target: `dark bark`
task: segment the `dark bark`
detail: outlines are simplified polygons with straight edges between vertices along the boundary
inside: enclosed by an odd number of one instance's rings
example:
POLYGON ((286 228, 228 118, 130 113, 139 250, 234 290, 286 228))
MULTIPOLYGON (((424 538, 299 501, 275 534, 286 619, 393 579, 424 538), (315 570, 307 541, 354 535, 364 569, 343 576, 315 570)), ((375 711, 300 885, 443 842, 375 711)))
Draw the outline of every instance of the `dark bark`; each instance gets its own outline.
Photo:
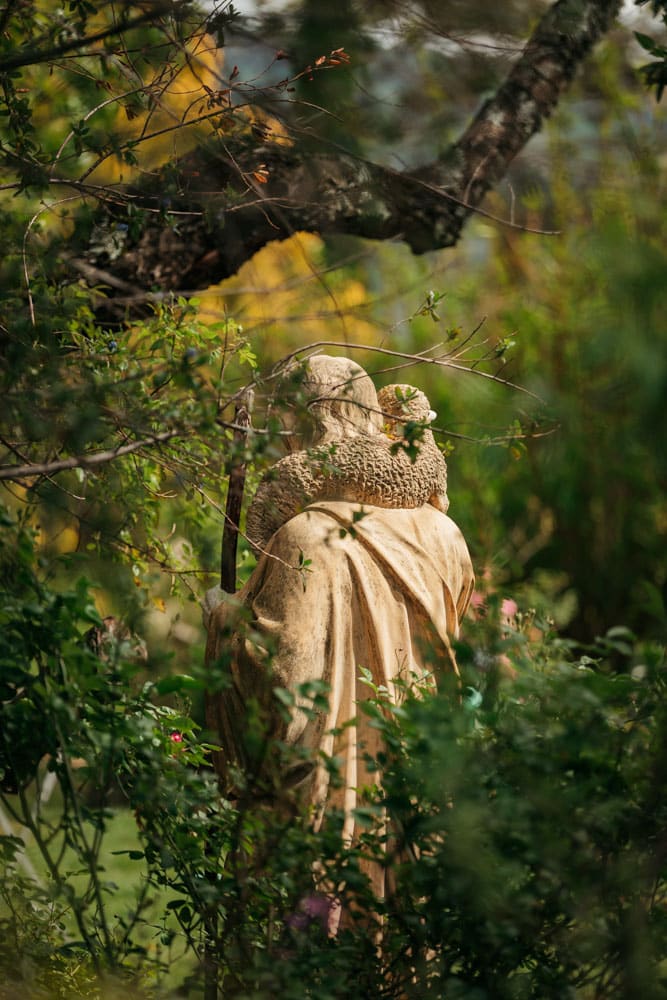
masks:
MULTIPOLYGON (((146 213, 139 235, 127 240, 122 252, 110 263, 78 262, 86 276, 111 285, 118 304, 147 299, 147 293, 204 288, 230 275, 265 244, 300 231, 347 234, 378 240, 403 239, 416 254, 457 244, 465 220, 506 172, 509 164, 550 115, 581 62, 610 27, 621 6, 620 0, 559 0, 543 16, 510 74, 493 98, 485 103, 460 139, 439 160, 412 173, 401 173, 340 152, 321 153, 299 147, 257 142, 202 147, 169 168, 169 173, 146 189, 126 193, 146 213), (259 183, 252 175, 260 163, 268 170, 268 183, 259 183)), ((123 207, 113 217, 122 223, 123 207)))
POLYGON ((249 398, 236 405, 234 420, 235 427, 234 436, 235 448, 232 453, 228 468, 228 487, 221 550, 221 574, 220 583, 221 589, 227 593, 233 594, 236 590, 237 556, 237 548, 246 474, 246 465, 241 455, 246 441, 251 421, 250 412, 252 404, 249 398))

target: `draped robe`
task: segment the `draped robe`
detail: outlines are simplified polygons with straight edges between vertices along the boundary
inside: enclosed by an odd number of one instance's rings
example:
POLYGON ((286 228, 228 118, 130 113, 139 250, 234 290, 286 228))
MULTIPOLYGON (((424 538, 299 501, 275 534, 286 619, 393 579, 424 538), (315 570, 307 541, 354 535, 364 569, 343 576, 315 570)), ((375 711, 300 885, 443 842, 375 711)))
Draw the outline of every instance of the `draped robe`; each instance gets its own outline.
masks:
MULTIPOLYGON (((337 501, 314 502, 276 532, 244 588, 214 609, 209 622, 207 661, 211 666, 224 659, 231 671, 231 686, 208 699, 208 724, 220 734, 222 749, 215 764, 228 785, 233 763, 248 764, 244 738, 247 705, 252 701, 266 706, 274 735, 292 747, 312 752, 312 765, 297 763, 283 775, 286 785, 300 788, 320 824, 331 806, 344 809, 344 836, 351 842, 355 836, 354 811, 362 788, 382 779, 366 767, 365 755, 375 758, 379 749, 379 733, 357 706, 370 695, 359 668, 367 670, 374 685, 387 689, 389 699, 401 699, 401 688, 393 682, 431 673, 436 662, 439 670, 458 672, 449 640, 458 636, 459 624, 471 597, 474 581, 469 552, 460 530, 450 518, 429 505, 414 509, 387 509, 337 501), (328 709, 301 711, 307 701, 297 695, 298 686, 317 680, 328 686, 328 709), (288 718, 279 710, 273 691, 277 686, 297 694, 296 703, 288 718), (337 758, 342 782, 332 783, 317 751, 337 758)), ((384 874, 376 865, 369 873, 377 896, 384 894, 384 874)))

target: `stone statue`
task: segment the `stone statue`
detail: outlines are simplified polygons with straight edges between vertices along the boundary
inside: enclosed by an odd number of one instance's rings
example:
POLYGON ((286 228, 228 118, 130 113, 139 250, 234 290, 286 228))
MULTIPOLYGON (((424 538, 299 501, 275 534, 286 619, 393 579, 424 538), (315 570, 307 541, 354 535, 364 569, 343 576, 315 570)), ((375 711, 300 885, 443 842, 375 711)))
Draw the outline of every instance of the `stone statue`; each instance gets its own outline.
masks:
MULTIPOLYGON (((318 824, 332 805, 345 811, 345 837, 354 838, 358 789, 378 782, 378 775, 367 771, 364 755, 378 755, 378 733, 356 706, 369 696, 359 672, 364 667, 376 685, 385 687, 396 700, 402 696, 399 682, 440 672, 458 673, 451 645, 471 596, 474 581, 470 557, 461 532, 447 515, 446 466, 427 426, 430 415, 425 395, 407 386, 382 390, 379 396, 364 369, 348 359, 317 356, 308 360, 304 386, 313 420, 310 448, 289 454, 262 481, 248 513, 247 534, 262 550, 257 566, 245 586, 233 597, 222 600, 219 590, 209 594, 207 662, 227 664, 232 683, 208 700, 208 725, 219 733, 222 749, 215 764, 227 788, 233 787, 235 765, 256 767, 245 739, 248 705, 261 706, 277 739, 302 752, 281 773, 280 782, 313 806, 318 824), (414 463, 401 445, 397 425, 416 419, 425 423, 420 450, 414 463), (315 682, 328 686, 328 707, 314 710, 300 686, 315 682), (340 760, 342 781, 332 784, 321 754, 340 760), (293 693, 294 707, 287 715, 273 692, 279 687, 293 693)), ((377 895, 384 893, 384 873, 377 865, 368 872, 377 895)))
POLYGON ((351 360, 317 356, 310 359, 307 377, 303 386, 313 397, 314 438, 309 449, 297 451, 280 460, 264 477, 248 512, 246 532, 251 544, 262 550, 280 526, 316 499, 344 500, 385 508, 414 508, 430 503, 445 514, 448 508, 446 463, 427 425, 435 416, 424 393, 406 384, 387 386, 376 395, 372 382, 362 369, 351 360), (415 458, 408 454, 399 437, 401 426, 409 423, 419 431, 415 458))

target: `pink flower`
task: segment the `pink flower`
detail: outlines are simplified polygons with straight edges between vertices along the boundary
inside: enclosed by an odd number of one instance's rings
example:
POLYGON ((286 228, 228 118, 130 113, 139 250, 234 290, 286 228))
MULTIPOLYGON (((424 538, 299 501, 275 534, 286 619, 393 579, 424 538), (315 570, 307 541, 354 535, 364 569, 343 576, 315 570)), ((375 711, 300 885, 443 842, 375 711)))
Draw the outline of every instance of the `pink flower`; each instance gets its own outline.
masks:
POLYGON ((501 618, 508 624, 510 624, 512 619, 514 618, 518 611, 518 604, 512 599, 503 599, 501 606, 501 618))
POLYGON ((183 743, 183 734, 177 731, 173 731, 170 735, 170 739, 175 743, 183 743))
POLYGON ((299 904, 297 912, 290 914, 286 919, 287 926, 296 931, 305 931, 313 924, 317 924, 323 929, 334 935, 338 925, 340 905, 338 901, 320 893, 312 893, 302 899, 299 904))

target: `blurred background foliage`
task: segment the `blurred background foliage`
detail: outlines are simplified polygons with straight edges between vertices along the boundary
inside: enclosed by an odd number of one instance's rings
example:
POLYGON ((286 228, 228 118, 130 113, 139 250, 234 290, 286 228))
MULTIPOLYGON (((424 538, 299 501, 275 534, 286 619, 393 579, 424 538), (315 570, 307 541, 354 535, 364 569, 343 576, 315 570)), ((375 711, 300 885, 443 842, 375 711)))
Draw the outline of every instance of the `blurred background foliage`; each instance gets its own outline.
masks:
MULTIPOLYGON (((468 375, 423 367, 405 370, 430 395, 450 458, 451 513, 464 530, 481 576, 531 604, 549 605, 559 625, 581 639, 590 639, 617 622, 664 637, 667 539, 665 497, 665 224, 659 205, 665 193, 665 117, 628 65, 642 60, 631 33, 622 27, 596 52, 549 126, 535 139, 485 205, 491 215, 555 235, 535 235, 480 216, 473 220, 456 250, 414 258, 404 247, 298 235, 287 244, 269 246, 203 301, 215 313, 224 300, 263 357, 318 339, 420 352, 439 342, 454 350, 484 321, 463 359, 473 368, 498 356, 504 376, 538 395, 539 400, 468 375), (442 294, 437 321, 420 310, 427 288, 442 294)), ((397 164, 420 162, 451 141, 480 96, 492 89, 516 48, 512 33, 524 31, 540 5, 502 5, 501 41, 490 52, 479 31, 492 28, 470 5, 433 5, 376 4, 364 9, 368 37, 356 36, 363 53, 352 65, 353 90, 336 106, 338 76, 318 78, 347 127, 365 152, 397 164), (380 121, 362 123, 365 102, 392 121, 391 142, 382 147, 380 121), (397 50, 387 42, 387 33, 401 29, 415 44, 397 50), (410 104, 410 86, 416 86, 419 108, 410 104), (461 67, 475 66, 471 80, 461 67), (377 99, 384 86, 391 99, 377 99), (391 73, 380 72, 393 59, 391 73)), ((286 38, 299 12, 266 13, 267 23, 286 38)), ((355 350, 355 356, 383 381, 389 360, 355 350)))
MULTIPOLYGON (((555 626, 563 640, 589 644, 621 625, 640 638, 600 653, 605 683, 586 679, 577 689, 589 709, 568 702, 572 720, 557 724, 553 699, 566 699, 570 647, 513 655, 515 665, 553 665, 555 694, 540 688, 508 697, 505 709, 517 734, 497 729, 493 693, 507 683, 483 671, 499 652, 471 618, 465 629, 471 685, 488 692, 479 726, 490 736, 483 764, 465 750, 444 760, 463 723, 450 718, 435 738, 445 708, 411 709, 426 741, 412 748, 425 773, 475 773, 468 810, 457 829, 461 851, 473 826, 490 823, 498 840, 487 858, 489 874, 511 838, 506 819, 533 780, 541 793, 560 775, 563 811, 571 809, 567 733, 579 748, 616 696, 613 673, 654 685, 627 697, 653 721, 633 723, 627 773, 608 775, 611 750, 596 743, 598 811, 611 784, 615 850, 638 850, 652 876, 655 808, 645 787, 635 815, 647 823, 645 844, 620 807, 636 760, 652 766, 656 790, 664 784, 664 718, 655 716, 667 615, 667 339, 666 124, 658 70, 641 75, 651 37, 660 63, 662 3, 624 7, 620 26, 594 52, 549 124, 526 148, 454 249, 414 258, 404 246, 301 234, 265 248, 223 284, 174 301, 156 301, 150 313, 111 330, 97 323, 95 310, 104 294, 66 271, 97 202, 76 183, 98 184, 101 198, 216 131, 251 135, 258 122, 303 141, 341 146, 398 168, 425 163, 447 147, 504 74, 546 3, 398 2, 288 2, 166 6, 158 17, 151 5, 8 3, 0 16, 0 73, 2 80, 0 226, 0 466, 57 462, 130 445, 133 449, 112 461, 1 483, 4 508, 0 575, 4 595, 3 724, 7 747, 7 704, 35 682, 37 660, 52 680, 12 714, 10 743, 33 771, 43 751, 72 750, 104 769, 137 762, 166 797, 177 794, 156 779, 173 756, 168 717, 148 733, 135 718, 166 699, 184 732, 188 711, 201 720, 198 689, 158 688, 166 676, 197 675, 205 643, 198 600, 217 579, 234 399, 246 382, 257 382, 257 428, 262 429, 273 363, 310 343, 334 341, 383 383, 412 380, 429 395, 449 464, 450 511, 469 543, 491 624, 499 598, 512 598, 536 626, 523 641, 536 643, 555 626), (96 735, 117 727, 88 657, 76 649, 82 632, 112 613, 147 641, 148 659, 127 673, 127 725, 110 744, 96 735), (396 369, 401 360, 367 348, 419 354, 436 346, 467 371, 425 364, 396 369), (210 93, 236 70, 240 83, 230 115, 211 117, 210 93), (352 56, 350 68, 308 77, 303 67, 339 46, 352 56), (93 706, 85 720, 69 709, 64 657, 93 706), (502 771, 501 813, 489 819, 478 789, 502 771), (78 53, 68 43, 107 30, 120 17, 138 22, 78 53), (47 745, 24 746, 26 732, 39 730, 40 710, 62 730, 43 728, 47 745), (295 93, 277 102, 264 85, 293 75, 295 93), (543 744, 539 726, 545 711, 551 720, 543 744)), ((540 956, 526 950, 533 924, 517 946, 480 938, 469 968, 487 958, 487 980, 446 981, 452 997, 567 995, 563 979, 507 982, 540 956)), ((659 907, 622 917, 630 870, 614 855, 615 919, 599 937, 633 955, 630 995, 661 996, 658 979, 642 980, 642 954, 659 954, 658 933, 639 948, 643 920, 659 926, 659 907)), ((249 911, 257 964, 254 996, 278 995, 258 942, 273 917, 266 899, 280 896, 283 916, 299 899, 303 843, 293 845, 293 882, 269 870, 258 912, 249 911)), ((77 818, 71 774, 61 771, 77 864, 89 864, 84 824, 105 830, 107 803, 77 818)), ((45 942, 61 940, 63 916, 49 896, 13 925, 29 940, 36 921, 45 942)), ((334 944, 303 944, 284 955, 283 996, 334 944)), ((155 885, 177 887, 182 933, 196 933, 179 870, 149 852, 155 885)), ((358 940, 337 945, 340 977, 330 995, 346 995, 354 962, 373 962, 358 940)), ((273 434, 255 433, 248 446, 249 486, 279 451, 273 434)), ((59 887, 94 945, 99 886, 71 898, 59 887)), ((416 894, 410 934, 395 946, 438 950, 444 939, 425 938, 416 894)), ((535 830, 529 801, 516 818, 525 862, 535 830)), ((101 261, 122 247, 123 231, 94 231, 101 261)), ((108 932, 102 945, 122 962, 133 935, 108 932)), ((548 881, 572 845, 557 843, 538 876, 548 881)), ((205 783, 181 809, 181 816, 212 805, 205 783)), ((57 961, 45 995, 69 995, 71 969, 59 987, 57 961)), ((605 852, 583 824, 591 870, 605 852)), ((398 781, 420 784, 399 746, 398 781)), ((557 920, 578 922, 587 905, 576 900, 557 920)), ((7 801, 26 819, 34 801, 17 802, 10 781, 7 801)), ((242 542, 238 578, 246 579, 254 561, 242 542)), ((260 844, 276 836, 261 818, 254 820, 260 844)), ((21 881, 3 889, 12 906, 25 890, 21 881)), ((262 881, 268 848, 258 851, 254 873, 262 881)), ((81 996, 97 970, 81 964, 81 996)), ((597 912, 608 885, 591 890, 597 912)), ((221 844, 237 820, 223 817, 221 844)), ((163 947, 171 946, 172 930, 161 928, 163 947)), ((583 933, 582 955, 597 947, 583 933)), ((489 903, 490 924, 503 915, 489 903)), ((425 789, 424 808, 437 808, 425 789)))
MULTIPOLYGON (((2 282, 5 312, 3 437, 32 461, 133 440, 178 424, 189 444, 177 439, 110 464, 5 487, 33 507, 48 552, 70 553, 100 585, 100 609, 133 617, 150 611, 148 626, 163 638, 177 614, 187 648, 196 635, 183 619, 181 596, 167 606, 173 583, 190 583, 199 595, 216 571, 229 435, 219 424, 226 403, 248 378, 259 377, 258 408, 272 385, 260 380, 285 353, 319 341, 337 341, 383 382, 391 362, 361 345, 418 353, 439 344, 465 367, 496 372, 540 397, 493 384, 478 375, 426 366, 405 369, 430 395, 450 458, 451 510, 470 543, 480 578, 533 605, 549 603, 559 625, 585 640, 618 623, 660 635, 665 624, 664 285, 664 114, 635 70, 644 57, 631 29, 656 32, 655 21, 628 5, 622 23, 593 55, 549 126, 532 141, 453 250, 413 257, 404 246, 301 234, 265 248, 223 284, 177 302, 156 304, 154 316, 121 332, 100 330, 95 321, 96 296, 62 269, 93 198, 47 191, 49 173, 94 182, 111 194, 121 175, 127 182, 217 129, 240 130, 276 120, 274 98, 262 88, 276 76, 294 75, 296 92, 279 107, 287 134, 346 147, 397 166, 423 162, 449 145, 484 95, 493 91, 545 3, 512 3, 492 13, 468 4, 347 3, 331 11, 316 3, 226 5, 199 14, 192 6, 100 42, 94 52, 56 64, 33 58, 7 84, 2 282), (234 111, 222 125, 209 114, 211 87, 222 72, 240 80, 234 111), (349 68, 308 77, 300 72, 317 54, 345 45, 353 58, 349 68), (437 312, 422 308, 432 290, 439 299, 437 312), (30 276, 30 301, 26 304, 24 272, 30 276)), ((48 11, 36 4, 4 27, 5 56, 42 47, 48 11)), ((91 5, 74 5, 81 32, 107 31, 114 15, 91 5)), ((92 230, 104 260, 124 233, 92 230)), ((122 17, 144 16, 141 4, 122 17)))

